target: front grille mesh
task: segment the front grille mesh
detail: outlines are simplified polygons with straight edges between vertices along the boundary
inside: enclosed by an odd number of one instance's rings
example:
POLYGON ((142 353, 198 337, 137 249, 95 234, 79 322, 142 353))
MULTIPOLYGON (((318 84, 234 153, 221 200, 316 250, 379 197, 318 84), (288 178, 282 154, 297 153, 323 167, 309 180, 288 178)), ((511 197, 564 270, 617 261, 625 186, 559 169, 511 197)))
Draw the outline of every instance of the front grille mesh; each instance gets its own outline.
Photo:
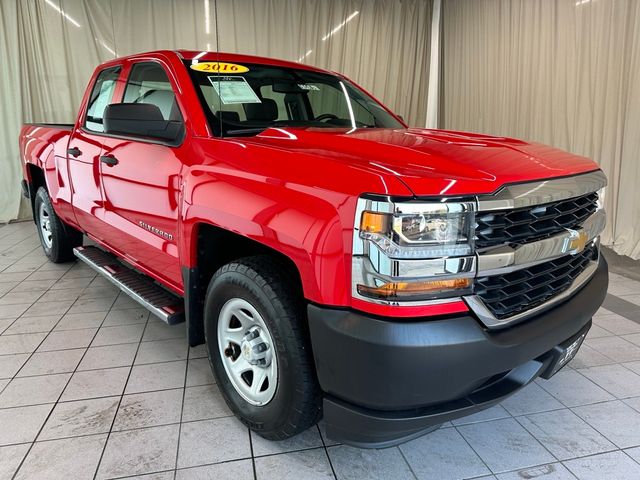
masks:
POLYGON ((597 210, 598 193, 591 193, 586 195, 552 203, 523 208, 492 212, 477 212, 476 217, 476 236, 475 240, 476 248, 483 248, 506 244, 519 244, 539 240, 564 231, 568 228, 577 228, 591 215, 597 210))
POLYGON ((478 278, 475 284, 475 294, 481 298, 485 305, 497 319, 504 319, 535 307, 549 300, 560 293, 569 288, 578 275, 584 271, 591 261, 596 260, 598 256, 597 246, 593 243, 580 253, 575 255, 568 255, 554 260, 505 274, 478 278))

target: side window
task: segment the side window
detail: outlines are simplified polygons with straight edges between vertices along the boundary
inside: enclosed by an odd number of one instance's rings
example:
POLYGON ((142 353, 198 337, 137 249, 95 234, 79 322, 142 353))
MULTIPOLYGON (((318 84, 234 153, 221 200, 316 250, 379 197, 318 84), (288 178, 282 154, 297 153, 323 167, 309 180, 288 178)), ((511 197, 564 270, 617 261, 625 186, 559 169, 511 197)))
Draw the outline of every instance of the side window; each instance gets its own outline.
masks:
MULTIPOLYGON (((374 126, 376 124, 374 115, 363 105, 360 102, 360 100, 352 100, 352 107, 354 115, 356 122, 361 122, 362 124, 374 126)), ((369 108, 375 109, 376 107, 379 108, 376 104, 371 103, 369 108)))
POLYGON ((168 77, 165 71, 159 64, 153 62, 137 63, 132 68, 126 86, 123 103, 140 103, 157 105, 165 121, 182 121, 182 117, 176 101, 175 95, 173 91, 168 77))
POLYGON ((103 119, 105 109, 111 102, 118 77, 122 68, 118 66, 101 71, 97 77, 89 99, 85 123, 85 128, 95 132, 104 132, 103 119))

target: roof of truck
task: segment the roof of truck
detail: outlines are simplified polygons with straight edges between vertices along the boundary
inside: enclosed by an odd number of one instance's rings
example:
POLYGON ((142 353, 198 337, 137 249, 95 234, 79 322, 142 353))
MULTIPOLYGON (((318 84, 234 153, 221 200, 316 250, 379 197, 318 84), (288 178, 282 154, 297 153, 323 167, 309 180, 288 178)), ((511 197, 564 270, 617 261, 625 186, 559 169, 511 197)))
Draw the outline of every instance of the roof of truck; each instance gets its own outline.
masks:
POLYGON ((184 60, 197 60, 198 62, 213 61, 261 64, 290 68, 302 69, 324 73, 335 73, 326 70, 303 64, 285 60, 256 56, 233 53, 218 52, 212 51, 202 51, 178 49, 176 50, 159 50, 147 52, 143 52, 111 60, 104 64, 110 64, 115 63, 124 59, 133 59, 158 55, 166 55, 170 53, 176 54, 184 60))
POLYGON ((325 70, 311 66, 295 62, 267 57, 221 52, 207 52, 187 50, 176 50, 177 53, 187 60, 192 60, 197 56, 199 61, 209 60, 214 61, 218 60, 223 61, 229 61, 227 60, 249 63, 264 64, 282 66, 293 68, 303 68, 322 72, 326 72, 325 70))

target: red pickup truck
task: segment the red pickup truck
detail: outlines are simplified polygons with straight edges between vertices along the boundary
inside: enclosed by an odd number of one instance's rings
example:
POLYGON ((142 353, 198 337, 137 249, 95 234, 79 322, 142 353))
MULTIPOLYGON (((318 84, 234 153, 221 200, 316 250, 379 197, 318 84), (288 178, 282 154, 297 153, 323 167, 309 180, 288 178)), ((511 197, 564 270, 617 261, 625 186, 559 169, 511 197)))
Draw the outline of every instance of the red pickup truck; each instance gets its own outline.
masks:
POLYGON ((21 129, 20 144, 24 172, 23 191, 32 202, 34 218, 45 253, 54 263, 80 258, 169 324, 185 320, 190 346, 206 343, 211 365, 227 404, 243 422, 266 439, 284 439, 305 430, 324 416, 329 436, 352 445, 381 447, 395 444, 437 428, 441 423, 493 406, 538 377, 549 378, 576 354, 606 293, 608 279, 606 262, 600 254, 599 236, 606 222, 600 196, 607 180, 593 161, 542 145, 508 138, 450 131, 409 128, 404 121, 344 76, 299 64, 250 56, 188 51, 158 51, 113 60, 95 69, 74 125, 28 124, 21 129), (83 234, 93 241, 83 247, 83 234))

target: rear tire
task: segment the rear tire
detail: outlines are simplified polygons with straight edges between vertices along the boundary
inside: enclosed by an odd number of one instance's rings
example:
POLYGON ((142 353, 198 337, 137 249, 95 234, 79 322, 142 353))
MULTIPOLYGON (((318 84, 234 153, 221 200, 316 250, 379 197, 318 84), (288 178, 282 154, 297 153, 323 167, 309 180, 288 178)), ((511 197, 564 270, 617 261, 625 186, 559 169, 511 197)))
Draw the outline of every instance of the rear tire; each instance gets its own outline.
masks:
POLYGON ((73 248, 82 245, 82 233, 70 226, 64 224, 54 211, 50 198, 47 191, 44 187, 39 187, 36 193, 34 203, 34 217, 42 247, 46 256, 54 263, 63 263, 74 259, 73 248))
POLYGON ((305 325, 306 315, 303 297, 295 291, 296 279, 286 264, 268 256, 255 256, 232 262, 220 268, 210 281, 205 301, 205 335, 210 363, 222 394, 233 413, 246 425, 264 438, 278 440, 289 438, 316 424, 321 416, 321 397, 305 325), (252 384, 257 377, 261 383, 252 384))

